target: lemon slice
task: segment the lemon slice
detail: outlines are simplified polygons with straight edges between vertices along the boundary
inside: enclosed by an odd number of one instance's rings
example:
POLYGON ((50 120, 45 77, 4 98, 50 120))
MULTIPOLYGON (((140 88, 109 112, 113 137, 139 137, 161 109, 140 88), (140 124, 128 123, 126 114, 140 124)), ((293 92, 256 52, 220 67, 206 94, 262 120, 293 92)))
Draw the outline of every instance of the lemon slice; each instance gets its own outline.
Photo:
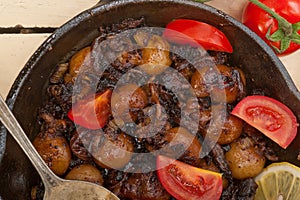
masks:
POLYGON ((278 163, 274 163, 270 165, 261 172, 255 179, 255 180, 258 185, 257 192, 256 190, 255 200, 300 200, 300 168, 289 163, 285 162, 278 163))

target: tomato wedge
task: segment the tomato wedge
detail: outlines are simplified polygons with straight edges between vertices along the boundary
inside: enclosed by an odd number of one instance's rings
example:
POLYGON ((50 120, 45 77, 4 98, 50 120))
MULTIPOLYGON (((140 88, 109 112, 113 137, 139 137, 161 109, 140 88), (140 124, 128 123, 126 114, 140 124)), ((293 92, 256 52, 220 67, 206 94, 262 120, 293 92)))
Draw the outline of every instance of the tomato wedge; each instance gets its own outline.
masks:
POLYGON ((164 188, 174 197, 178 200, 187 200, 185 199, 194 200, 217 200, 220 198, 222 191, 222 174, 194 167, 179 161, 163 156, 159 155, 157 158, 157 173, 160 181, 164 188))
POLYGON ((225 34, 215 27, 203 22, 195 21, 197 20, 181 19, 177 19, 167 24, 166 28, 163 33, 163 35, 168 41, 173 42, 179 44, 188 44, 192 46, 197 47, 201 46, 207 50, 212 50, 225 52, 232 53, 233 49, 228 39, 225 34))
POLYGON ((233 110, 232 114, 242 119, 249 124, 260 131, 283 148, 286 149, 296 136, 297 132, 298 123, 296 118, 292 111, 285 105, 278 101, 272 98, 258 95, 249 96, 240 101, 233 110))
POLYGON ((74 123, 89 129, 93 129, 94 130, 99 129, 103 127, 107 124, 109 116, 111 111, 110 106, 110 101, 112 92, 111 90, 107 90, 103 93, 97 94, 95 96, 93 95, 77 102, 68 113, 68 116, 74 123))

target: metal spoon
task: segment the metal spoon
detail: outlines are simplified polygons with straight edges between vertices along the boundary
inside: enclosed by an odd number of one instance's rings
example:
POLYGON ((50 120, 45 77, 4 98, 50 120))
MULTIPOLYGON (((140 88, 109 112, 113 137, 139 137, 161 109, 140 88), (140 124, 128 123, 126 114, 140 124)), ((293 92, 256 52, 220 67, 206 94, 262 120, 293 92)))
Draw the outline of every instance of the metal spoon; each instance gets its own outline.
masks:
POLYGON ((75 181, 65 180, 58 177, 52 172, 35 149, 31 142, 26 135, 12 113, 6 104, 1 95, 0 96, 0 120, 3 124, 8 130, 21 147, 32 163, 38 172, 41 177, 44 184, 45 188, 44 200, 82 200, 120 200, 113 193, 103 187, 96 184, 91 183, 82 181, 75 181))

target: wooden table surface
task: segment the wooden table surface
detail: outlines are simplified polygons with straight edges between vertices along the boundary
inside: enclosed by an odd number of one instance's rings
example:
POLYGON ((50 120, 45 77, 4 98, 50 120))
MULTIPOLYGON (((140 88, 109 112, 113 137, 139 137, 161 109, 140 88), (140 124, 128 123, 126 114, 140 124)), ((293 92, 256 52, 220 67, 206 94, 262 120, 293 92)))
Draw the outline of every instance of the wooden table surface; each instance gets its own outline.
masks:
MULTIPOLYGON (((0 94, 5 97, 18 74, 29 58, 38 47, 51 33, 51 31, 60 26, 79 13, 86 9, 91 7, 96 4, 99 0, 0 0, 0 53, 1 57, 0 62, 0 94), (39 29, 39 33, 31 33, 30 29, 39 29)), ((222 10, 228 14, 241 21, 242 10, 247 1, 248 0, 213 0, 206 4, 208 4, 222 10)), ((280 58, 290 74, 296 85, 300 90, 300 50, 290 55, 286 56, 280 58)))

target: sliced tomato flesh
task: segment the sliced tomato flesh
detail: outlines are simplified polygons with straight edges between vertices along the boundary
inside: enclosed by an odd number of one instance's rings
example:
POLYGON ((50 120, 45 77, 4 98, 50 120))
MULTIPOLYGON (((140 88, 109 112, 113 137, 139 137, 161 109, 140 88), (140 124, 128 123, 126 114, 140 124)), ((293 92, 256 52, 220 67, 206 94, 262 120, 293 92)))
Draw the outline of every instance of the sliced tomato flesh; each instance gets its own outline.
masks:
POLYGON ((249 124, 260 131, 283 148, 286 149, 296 136, 297 134, 298 125, 296 116, 293 113, 287 106, 280 102, 272 98, 264 96, 258 95, 249 96, 240 101, 233 110, 232 114, 242 119, 249 124))
POLYGON ((112 91, 111 90, 107 90, 103 93, 99 93, 95 95, 92 95, 75 103, 72 108, 68 113, 68 117, 76 124, 84 127, 89 129, 93 129, 93 130, 102 128, 107 124, 110 114, 111 110, 110 107, 110 103, 112 91))
POLYGON ((160 181, 165 189, 174 197, 178 200, 187 200, 185 199, 194 200, 217 200, 220 198, 222 191, 222 174, 198 168, 192 166, 176 160, 163 156, 159 155, 157 158, 157 173, 160 181))
POLYGON ((207 50, 211 50, 227 52, 232 53, 233 49, 228 39, 224 33, 215 27, 206 23, 194 20, 186 19, 176 19, 169 23, 163 33, 163 35, 168 41, 173 42, 179 44, 188 44, 195 47, 199 47, 200 46, 207 50))

